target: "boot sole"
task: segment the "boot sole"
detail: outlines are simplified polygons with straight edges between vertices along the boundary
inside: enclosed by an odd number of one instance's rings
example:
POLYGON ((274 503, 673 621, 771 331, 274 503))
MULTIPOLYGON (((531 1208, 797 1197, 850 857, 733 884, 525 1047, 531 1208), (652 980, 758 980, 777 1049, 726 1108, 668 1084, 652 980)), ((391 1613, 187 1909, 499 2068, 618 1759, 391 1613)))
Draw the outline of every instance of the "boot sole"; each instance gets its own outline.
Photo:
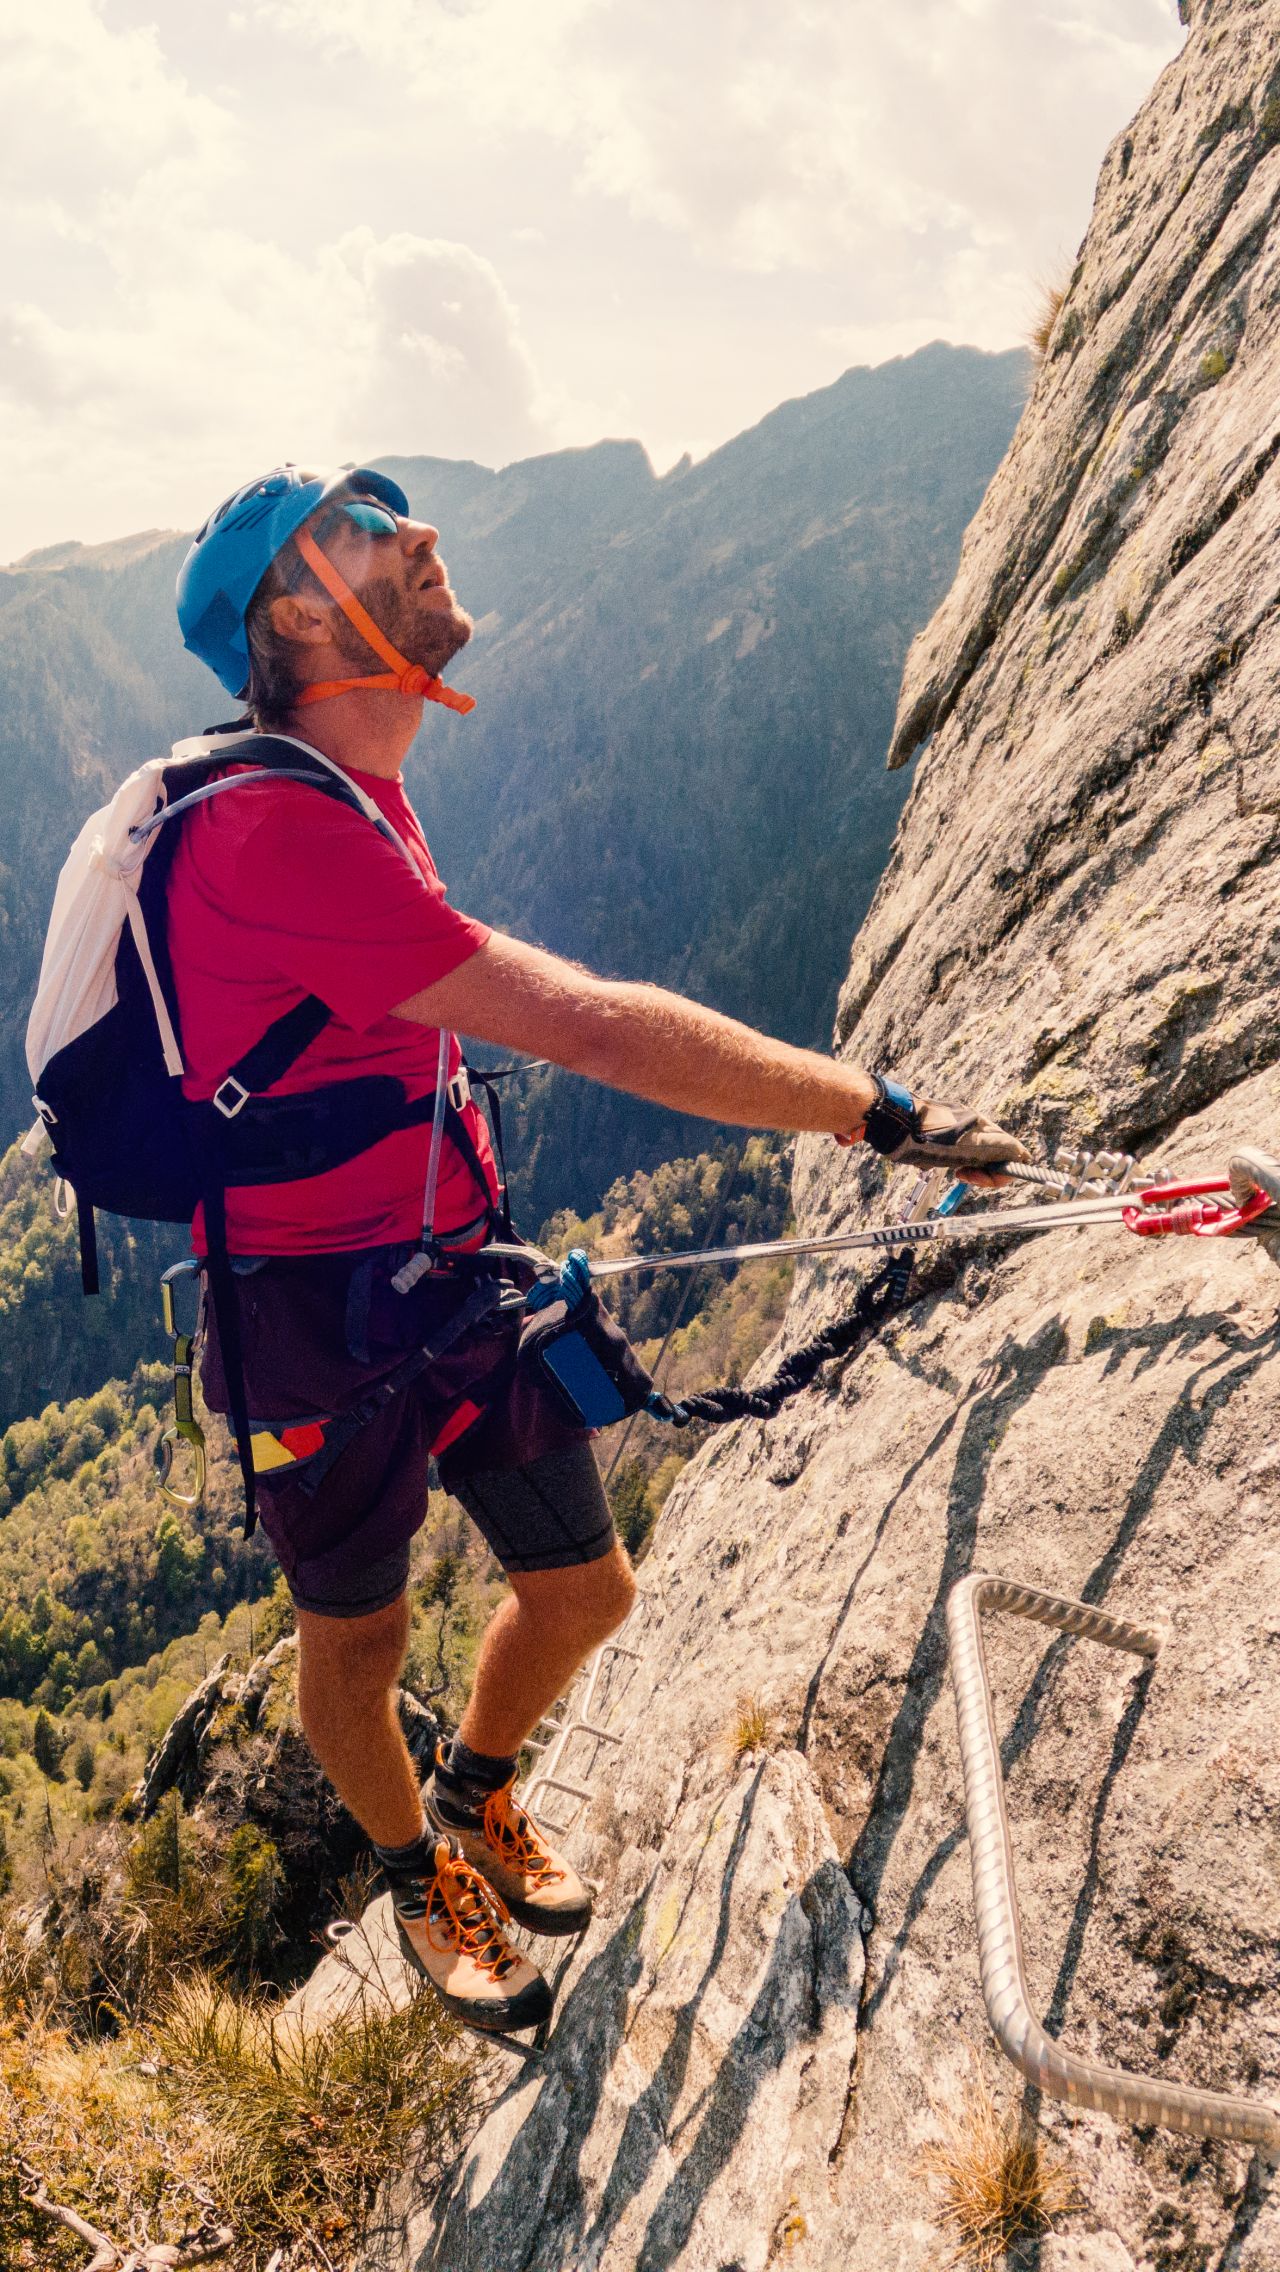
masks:
POLYGON ((579 1910, 554 1912, 521 1902, 512 1901, 503 1896, 513 1922, 532 1933, 547 1937, 574 1937, 584 1932, 592 1920, 593 1908, 590 1904, 579 1910))
POLYGON ((547 1983, 539 1977, 513 1998, 475 2002, 454 1996, 442 1988, 422 1964, 398 1918, 396 1922, 397 1936, 402 1955, 415 1974, 431 1989, 445 2009, 469 2028, 483 2033, 517 2031, 539 2027, 551 2017, 555 2002, 547 1983))

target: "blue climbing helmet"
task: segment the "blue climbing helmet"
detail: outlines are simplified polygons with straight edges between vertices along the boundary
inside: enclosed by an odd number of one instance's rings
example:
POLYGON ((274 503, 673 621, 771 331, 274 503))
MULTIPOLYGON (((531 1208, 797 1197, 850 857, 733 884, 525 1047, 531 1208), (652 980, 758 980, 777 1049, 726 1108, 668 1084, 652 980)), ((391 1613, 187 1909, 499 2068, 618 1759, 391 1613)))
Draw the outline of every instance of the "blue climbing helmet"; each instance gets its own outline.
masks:
POLYGON ((287 463, 239 488, 214 511, 195 537, 178 574, 176 595, 178 617, 185 647, 207 664, 230 694, 239 700, 248 684, 250 663, 245 622, 255 591, 272 560, 307 519, 331 494, 349 484, 382 502, 400 517, 409 516, 408 497, 394 481, 368 468, 345 468, 313 474, 287 463))

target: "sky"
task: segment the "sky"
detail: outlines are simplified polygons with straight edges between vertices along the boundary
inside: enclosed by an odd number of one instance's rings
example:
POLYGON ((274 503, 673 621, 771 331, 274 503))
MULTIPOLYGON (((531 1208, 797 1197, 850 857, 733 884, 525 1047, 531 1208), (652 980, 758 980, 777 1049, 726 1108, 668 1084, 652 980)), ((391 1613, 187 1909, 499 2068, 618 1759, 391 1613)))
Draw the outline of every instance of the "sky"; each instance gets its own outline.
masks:
POLYGON ((473 458, 491 465, 608 436, 638 436, 658 469, 713 448, 785 400, 940 337, 996 350, 1025 340, 1044 284, 1070 272, 1104 151, 1182 41, 1175 0, 647 0, 0 0, 0 562, 69 537, 94 542, 152 526, 191 528, 229 491, 283 459, 327 465, 397 452, 473 458))

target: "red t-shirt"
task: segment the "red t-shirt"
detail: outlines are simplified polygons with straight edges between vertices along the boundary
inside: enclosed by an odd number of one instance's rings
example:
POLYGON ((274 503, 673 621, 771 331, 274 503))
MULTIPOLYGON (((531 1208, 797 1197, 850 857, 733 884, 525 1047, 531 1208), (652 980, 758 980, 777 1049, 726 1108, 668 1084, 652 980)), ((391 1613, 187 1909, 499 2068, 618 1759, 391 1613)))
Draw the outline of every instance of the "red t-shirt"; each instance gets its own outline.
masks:
MULTIPOLYGON (((184 817, 168 890, 168 933, 186 1070, 184 1093, 208 1100, 231 1067, 281 1014, 312 993, 330 1007, 331 1021, 270 1093, 284 1095, 362 1073, 394 1074, 413 1100, 435 1092, 439 1030, 389 1016, 393 1007, 458 967, 489 938, 489 928, 452 909, 401 781, 353 772, 410 853, 409 861, 361 814, 296 781, 251 782, 207 800, 184 817)), ((393 1134, 342 1167, 303 1181, 227 1191, 229 1247, 246 1255, 334 1252, 417 1237, 421 1231, 430 1123, 393 1134)), ((483 1208, 474 1177, 445 1137, 440 1166, 434 1225, 443 1232, 472 1223, 483 1208)), ((477 1106, 466 1106, 465 1121, 496 1197, 497 1183, 487 1129, 477 1106)), ((453 1073, 462 1055, 454 1039, 449 1061, 453 1073)))

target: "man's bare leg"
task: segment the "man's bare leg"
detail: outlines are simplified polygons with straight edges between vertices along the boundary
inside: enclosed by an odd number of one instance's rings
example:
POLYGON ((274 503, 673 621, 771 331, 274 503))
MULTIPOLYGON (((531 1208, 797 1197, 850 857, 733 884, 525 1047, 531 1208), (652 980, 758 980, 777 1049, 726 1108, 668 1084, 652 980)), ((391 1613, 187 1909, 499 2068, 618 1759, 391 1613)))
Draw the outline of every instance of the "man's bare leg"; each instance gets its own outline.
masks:
POLYGON ((358 1618, 340 1619, 297 1609, 299 1640, 298 1705, 304 1733, 322 1769, 348 1809, 376 1844, 390 1848, 405 1846, 422 1834, 424 1819, 418 1779, 399 1724, 395 1697, 409 1633, 409 1603, 403 1598, 383 1609, 358 1618))
MULTIPOLYGON (((298 1702, 303 1729, 319 1763, 347 1807, 377 1845, 393 1848, 407 1845, 423 1831, 423 1815, 418 1780, 398 1720, 395 1697, 410 1627, 405 1598, 367 1616, 345 1620, 297 1610, 299 1638, 298 1702)), ((636 1590, 625 1550, 619 1546, 597 1561, 553 1571, 514 1574, 509 1595, 484 1634, 471 1695, 458 1733, 470 1750, 493 1758, 512 1757, 591 1651, 625 1620, 636 1590)))
POLYGON ((599 1560, 555 1570, 511 1574, 511 1595, 499 1606, 483 1637, 471 1694, 458 1731, 462 1741, 471 1751, 494 1758, 512 1757, 588 1656, 622 1624, 635 1598, 635 1582, 625 1549, 619 1544, 599 1560))

